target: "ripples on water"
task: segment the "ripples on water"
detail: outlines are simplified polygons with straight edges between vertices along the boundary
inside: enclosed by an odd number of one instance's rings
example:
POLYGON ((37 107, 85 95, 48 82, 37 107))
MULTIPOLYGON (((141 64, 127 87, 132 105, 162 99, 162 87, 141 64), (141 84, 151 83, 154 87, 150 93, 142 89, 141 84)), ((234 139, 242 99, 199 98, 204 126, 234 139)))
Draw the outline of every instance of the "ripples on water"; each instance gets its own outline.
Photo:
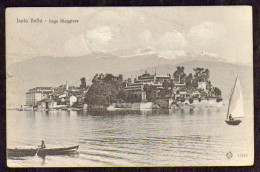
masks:
POLYGON ((199 109, 191 111, 125 111, 109 112, 95 111, 91 112, 61 111, 39 112, 29 112, 8 111, 7 118, 7 142, 8 148, 23 147, 35 147, 40 144, 40 140, 45 140, 47 147, 63 147, 75 145, 80 145, 79 150, 75 154, 63 156, 46 156, 44 159, 37 156, 32 157, 14 158, 8 159, 8 166, 69 166, 73 167, 88 166, 181 166, 204 165, 229 165, 236 164, 240 162, 251 162, 253 155, 253 127, 253 121, 247 118, 238 126, 229 126, 224 122, 226 113, 226 108, 219 109, 199 109), (247 153, 249 157, 242 159, 237 157, 237 153, 247 153), (230 151, 234 154, 232 159, 226 159, 226 153, 230 151))

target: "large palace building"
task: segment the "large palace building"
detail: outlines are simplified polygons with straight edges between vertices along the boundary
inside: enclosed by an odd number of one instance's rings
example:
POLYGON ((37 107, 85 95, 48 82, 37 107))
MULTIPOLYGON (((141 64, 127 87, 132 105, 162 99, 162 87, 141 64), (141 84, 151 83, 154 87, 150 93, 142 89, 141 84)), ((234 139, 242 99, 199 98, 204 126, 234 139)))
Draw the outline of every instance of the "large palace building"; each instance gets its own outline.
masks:
POLYGON ((162 87, 162 84, 164 80, 170 80, 171 78, 171 76, 169 75, 164 75, 160 76, 155 74, 153 75, 150 74, 146 72, 142 75, 137 77, 134 81, 135 82, 126 85, 125 90, 127 91, 142 92, 144 87, 144 85, 149 85, 154 86, 158 88, 162 87))
POLYGON ((33 106, 37 105, 37 103, 45 99, 51 97, 49 98, 62 95, 66 93, 73 93, 73 95, 77 95, 81 94, 81 90, 82 91, 79 87, 73 86, 69 86, 67 83, 58 87, 36 87, 31 89, 27 92, 26 93, 26 105, 33 106))
POLYGON ((142 75, 135 78, 133 83, 128 83, 124 89, 129 92, 131 92, 135 94, 140 95, 142 99, 142 101, 146 100, 146 93, 144 90, 144 86, 147 85, 152 86, 158 88, 158 89, 163 88, 162 85, 164 80, 170 80, 171 78, 172 77, 168 74, 169 75, 156 75, 156 73, 153 75, 150 74, 145 71, 146 72, 142 75))
POLYGON ((38 102, 46 98, 47 98, 47 97, 51 92, 52 94, 52 87, 37 87, 32 89, 31 89, 27 92, 26 93, 26 105, 34 106, 37 105, 37 101, 38 102))

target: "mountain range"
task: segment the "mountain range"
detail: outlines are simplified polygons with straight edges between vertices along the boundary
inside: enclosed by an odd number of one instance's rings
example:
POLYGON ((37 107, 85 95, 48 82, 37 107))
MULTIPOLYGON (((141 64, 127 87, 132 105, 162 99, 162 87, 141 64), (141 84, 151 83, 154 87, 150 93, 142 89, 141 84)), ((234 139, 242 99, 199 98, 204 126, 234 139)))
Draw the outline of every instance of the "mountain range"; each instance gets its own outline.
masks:
POLYGON ((125 79, 132 76, 133 78, 141 74, 146 70, 149 72, 157 72, 157 74, 165 74, 169 73, 171 74, 175 71, 177 66, 184 66, 186 74, 192 72, 194 67, 202 67, 210 69, 210 79, 213 85, 219 87, 223 93, 223 97, 227 97, 229 93, 236 76, 237 74, 241 80, 241 84, 246 90, 245 95, 252 94, 252 90, 253 74, 252 67, 248 66, 229 63, 216 57, 211 57, 205 54, 186 58, 182 57, 171 59, 166 59, 158 57, 158 55, 148 50, 142 54, 122 58, 108 52, 101 52, 97 54, 91 54, 86 56, 76 57, 38 57, 21 62, 12 64, 7 66, 7 75, 12 77, 7 77, 7 105, 12 106, 20 105, 25 103, 25 93, 31 88, 39 86, 58 86, 67 82, 71 85, 80 86, 80 78, 85 77, 88 84, 91 84, 92 77, 97 73, 110 73, 117 75, 122 73, 125 79))

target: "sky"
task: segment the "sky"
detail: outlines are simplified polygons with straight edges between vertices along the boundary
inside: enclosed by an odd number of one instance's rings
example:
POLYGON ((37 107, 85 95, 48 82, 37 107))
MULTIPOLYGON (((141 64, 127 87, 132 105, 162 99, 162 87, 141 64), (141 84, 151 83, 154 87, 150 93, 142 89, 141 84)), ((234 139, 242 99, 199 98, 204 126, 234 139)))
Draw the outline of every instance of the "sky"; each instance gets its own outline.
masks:
POLYGON ((216 57, 224 59, 229 62, 238 63, 252 64, 253 53, 252 36, 252 8, 248 6, 240 6, 218 7, 213 7, 108 7, 68 8, 10 8, 6 10, 7 21, 6 31, 7 39, 6 45, 7 59, 7 65, 35 58, 40 56, 63 57, 72 57, 84 56, 92 53, 107 52, 114 54, 122 58, 149 51, 158 54, 159 58, 169 59, 206 54, 210 57, 216 57), (47 21, 46 23, 17 23, 17 18, 21 19, 40 18, 47 21), (80 22, 70 24, 58 23, 54 24, 48 22, 50 20, 71 19, 77 20, 80 22))

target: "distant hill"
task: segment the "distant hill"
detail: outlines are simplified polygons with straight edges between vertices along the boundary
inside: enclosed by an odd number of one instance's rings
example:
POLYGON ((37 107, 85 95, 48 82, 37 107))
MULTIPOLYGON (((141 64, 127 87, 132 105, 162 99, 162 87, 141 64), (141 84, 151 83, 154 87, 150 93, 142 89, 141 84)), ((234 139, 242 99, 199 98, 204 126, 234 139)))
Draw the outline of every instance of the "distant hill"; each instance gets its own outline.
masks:
POLYGON ((234 69, 242 79, 243 83, 242 85, 247 85, 248 82, 252 82, 250 76, 252 76, 252 68, 245 66, 234 65, 222 62, 214 62, 217 60, 206 61, 207 58, 196 58, 200 61, 192 60, 195 58, 186 58, 166 59, 160 58, 155 54, 151 53, 122 58, 105 53, 101 54, 92 54, 87 56, 77 57, 64 57, 60 58, 48 57, 39 57, 22 62, 7 66, 7 74, 15 77, 7 79, 7 92, 12 95, 7 100, 7 104, 14 106, 20 105, 25 103, 25 94, 28 89, 39 86, 58 86, 68 81, 69 84, 78 86, 80 83, 80 78, 85 77, 88 85, 90 84, 93 77, 96 73, 111 73, 115 75, 122 73, 129 77, 141 74, 141 70, 153 71, 157 67, 157 73, 172 73, 178 65, 184 66, 186 73, 191 72, 193 67, 207 67, 211 73, 210 79, 214 85, 223 90, 224 95, 227 95, 235 78, 234 69))
POLYGON ((96 73, 108 73, 117 74, 128 71, 133 71, 150 67, 155 65, 153 64, 167 64, 168 60, 158 58, 156 55, 150 54, 152 55, 134 56, 126 58, 121 58, 105 53, 100 53, 98 54, 91 54, 87 56, 77 57, 64 57, 60 58, 50 57, 39 57, 11 65, 7 66, 7 74, 15 77, 7 79, 7 90, 9 94, 12 94, 7 101, 8 104, 14 106, 20 105, 25 103, 25 94, 28 89, 38 86, 58 86, 68 81, 69 84, 74 85, 80 85, 80 78, 85 77, 88 85, 90 84, 93 77, 96 73))

